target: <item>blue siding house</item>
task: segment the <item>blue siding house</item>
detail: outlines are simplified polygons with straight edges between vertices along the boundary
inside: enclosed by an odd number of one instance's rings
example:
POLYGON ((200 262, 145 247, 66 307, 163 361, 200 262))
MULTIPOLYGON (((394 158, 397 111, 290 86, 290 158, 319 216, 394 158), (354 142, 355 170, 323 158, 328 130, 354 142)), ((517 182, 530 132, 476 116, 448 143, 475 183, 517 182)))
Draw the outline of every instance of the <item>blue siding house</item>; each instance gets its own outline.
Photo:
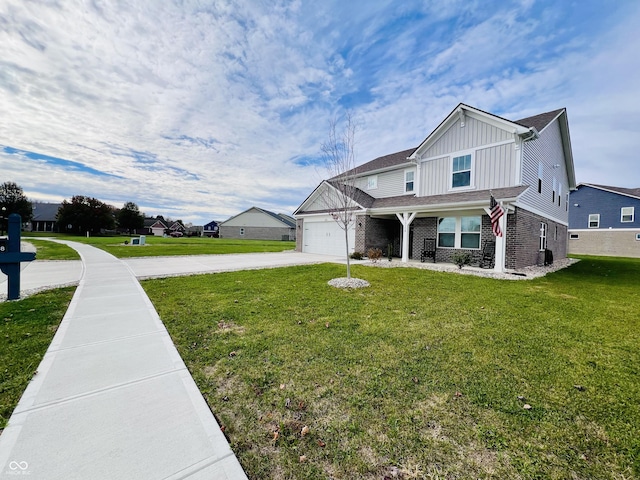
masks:
POLYGON ((219 236, 219 227, 218 222, 214 221, 212 221, 204 225, 203 230, 203 236, 209 237, 213 237, 218 238, 219 236))
POLYGON ((617 256, 630 257, 640 257, 640 188, 625 188, 583 183, 578 185, 576 189, 570 193, 569 228, 569 253, 578 254, 617 256))

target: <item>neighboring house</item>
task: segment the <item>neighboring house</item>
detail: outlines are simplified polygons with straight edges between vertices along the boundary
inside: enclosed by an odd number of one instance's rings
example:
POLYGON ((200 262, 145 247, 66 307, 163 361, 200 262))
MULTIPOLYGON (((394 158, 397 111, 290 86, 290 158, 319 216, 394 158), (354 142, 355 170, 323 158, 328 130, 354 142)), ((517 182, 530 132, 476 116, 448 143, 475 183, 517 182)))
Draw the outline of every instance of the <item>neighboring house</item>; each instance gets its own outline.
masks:
MULTIPOLYGON (((372 247, 381 248, 386 254, 390 243, 394 254, 404 260, 419 258, 426 239, 436 241, 436 261, 449 261, 456 251, 470 252, 475 262, 479 261, 485 241, 495 241, 495 270, 514 269, 543 263, 551 250, 556 259, 565 257, 567 252, 568 207, 569 191, 575 188, 575 175, 566 109, 561 109, 515 121, 508 120, 460 103, 418 147, 377 158, 353 169, 359 194, 351 200, 356 219, 348 232, 350 250, 365 253, 372 247), (491 193, 507 212, 500 220, 504 237, 494 237, 488 213, 491 193)), ((293 214, 297 220, 297 251, 345 256, 344 232, 332 218, 326 201, 327 195, 335 195, 338 176, 321 183, 293 214)))
POLYGON ((219 224, 219 228, 220 238, 226 238, 247 239, 270 240, 295 240, 296 228, 295 220, 287 215, 274 213, 257 207, 252 207, 247 210, 219 224))
POLYGON ((58 230, 56 223, 56 218, 58 211, 62 204, 58 203, 48 203, 32 202, 33 210, 33 217, 26 229, 35 232, 57 232, 58 230))
POLYGON ((185 235, 191 237, 195 236, 199 237, 203 236, 203 226, 196 226, 192 225, 186 227, 185 235))
POLYGON ((215 237, 215 238, 219 237, 219 227, 218 222, 214 221, 212 221, 204 225, 203 230, 203 236, 210 237, 215 237))
POLYGON ((632 257, 640 257, 640 220, 638 216, 640 212, 640 188, 625 188, 583 183, 570 193, 569 230, 569 253, 577 254, 632 257))
POLYGON ((167 226, 161 219, 157 218, 144 218, 144 233, 149 235, 160 236, 164 236, 167 226))
POLYGON ((179 221, 174 221, 169 225, 167 230, 169 235, 177 233, 180 233, 184 235, 186 234, 186 229, 184 225, 179 221))

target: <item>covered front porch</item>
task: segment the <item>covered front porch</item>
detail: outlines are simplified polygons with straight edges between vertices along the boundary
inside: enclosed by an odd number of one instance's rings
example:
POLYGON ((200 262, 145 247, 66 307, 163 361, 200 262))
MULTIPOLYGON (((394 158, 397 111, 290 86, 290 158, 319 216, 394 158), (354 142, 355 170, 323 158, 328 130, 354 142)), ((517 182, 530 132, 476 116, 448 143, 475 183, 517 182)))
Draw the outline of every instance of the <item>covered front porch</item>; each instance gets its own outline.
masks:
MULTIPOLYGON (((491 267, 497 272, 503 272, 505 268, 506 243, 504 237, 497 237, 493 234, 491 221, 487 211, 482 208, 441 211, 410 211, 360 215, 356 222, 356 250, 365 253, 371 248, 379 248, 387 258, 391 249, 392 257, 399 257, 402 262, 420 261, 426 241, 435 246, 435 258, 424 259, 429 262, 453 264, 453 255, 462 252, 468 252, 471 258, 471 265, 487 267, 486 256, 487 247, 493 249, 494 260, 491 267)), ((502 232, 507 232, 507 215, 503 215, 500 220, 502 232)))

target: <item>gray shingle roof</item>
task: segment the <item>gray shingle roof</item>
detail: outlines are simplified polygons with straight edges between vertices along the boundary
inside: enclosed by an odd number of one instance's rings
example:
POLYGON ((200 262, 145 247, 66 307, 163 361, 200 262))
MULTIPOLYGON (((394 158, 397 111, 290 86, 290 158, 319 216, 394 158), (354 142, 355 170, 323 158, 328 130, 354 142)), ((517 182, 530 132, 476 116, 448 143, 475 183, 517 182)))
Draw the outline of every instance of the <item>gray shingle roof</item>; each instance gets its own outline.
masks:
POLYGON ((43 203, 36 202, 32 203, 33 209, 33 221, 55 221, 58 211, 61 206, 61 203, 43 203))
POLYGON ((526 127, 533 127, 539 132, 542 130, 565 109, 561 108, 556 110, 521 119, 514 122, 515 123, 522 125, 526 127))
POLYGON ((419 197, 412 195, 382 198, 376 199, 371 208, 373 209, 393 207, 433 207, 441 205, 457 204, 486 201, 488 206, 491 192, 497 201, 516 198, 528 188, 526 185, 488 190, 478 190, 448 194, 435 195, 419 197))
MULTIPOLYGON (((405 150, 379 157, 354 168, 345 173, 346 175, 357 174, 355 175, 396 166, 407 162, 407 158, 415 151, 415 147, 411 149, 405 150)), ((331 180, 338 178, 334 177, 331 180)))

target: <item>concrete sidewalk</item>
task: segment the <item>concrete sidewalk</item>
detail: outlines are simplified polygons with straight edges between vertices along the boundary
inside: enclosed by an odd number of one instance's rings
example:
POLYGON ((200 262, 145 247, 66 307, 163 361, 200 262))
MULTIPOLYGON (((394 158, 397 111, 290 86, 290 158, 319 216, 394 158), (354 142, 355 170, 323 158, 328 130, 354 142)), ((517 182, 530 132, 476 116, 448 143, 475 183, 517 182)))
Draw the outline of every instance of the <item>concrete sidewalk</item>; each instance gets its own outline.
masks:
MULTIPOLYGON (((83 267, 80 283, 67 312, 34 378, 30 383, 0 438, 0 478, 14 478, 18 474, 34 479, 242 479, 246 477, 212 414, 180 357, 154 308, 128 265, 102 250, 75 242, 66 242, 81 253, 83 267)), ((28 266, 23 272, 24 280, 30 275, 28 266)))

